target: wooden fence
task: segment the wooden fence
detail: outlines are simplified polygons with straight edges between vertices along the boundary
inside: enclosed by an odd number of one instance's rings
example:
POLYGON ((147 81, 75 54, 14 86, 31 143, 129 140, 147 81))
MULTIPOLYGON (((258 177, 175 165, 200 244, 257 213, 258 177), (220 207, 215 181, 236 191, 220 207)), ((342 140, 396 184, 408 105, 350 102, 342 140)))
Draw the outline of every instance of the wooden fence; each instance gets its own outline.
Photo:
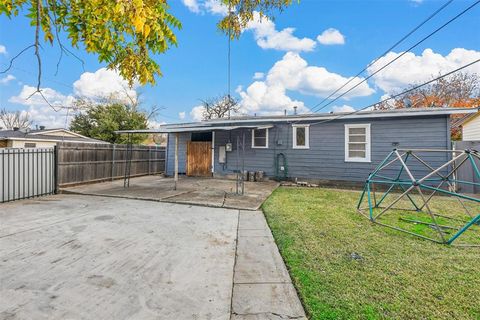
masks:
MULTIPOLYGON (((105 181, 124 177, 127 160, 127 145, 95 144, 60 143, 57 145, 58 185, 61 187, 77 184, 105 181)), ((130 176, 135 176, 165 173, 165 147, 146 146, 134 145, 131 150, 131 159, 130 176)))

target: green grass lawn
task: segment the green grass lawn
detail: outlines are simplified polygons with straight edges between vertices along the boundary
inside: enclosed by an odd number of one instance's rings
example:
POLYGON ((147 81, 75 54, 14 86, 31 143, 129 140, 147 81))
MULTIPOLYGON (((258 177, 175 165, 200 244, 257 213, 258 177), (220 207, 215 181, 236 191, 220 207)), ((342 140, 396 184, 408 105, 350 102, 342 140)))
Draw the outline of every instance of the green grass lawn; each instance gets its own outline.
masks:
MULTIPOLYGON (((265 203, 263 209, 279 248, 311 319, 480 319, 480 248, 451 247, 431 242, 372 223, 356 212, 356 205, 361 192, 330 189, 282 188, 277 189, 265 203)), ((441 210, 458 209, 458 202, 444 197, 436 206, 441 210)), ((431 232, 422 225, 405 224, 407 228, 424 232, 431 232)), ((468 236, 479 239, 480 231, 478 227, 468 236)))

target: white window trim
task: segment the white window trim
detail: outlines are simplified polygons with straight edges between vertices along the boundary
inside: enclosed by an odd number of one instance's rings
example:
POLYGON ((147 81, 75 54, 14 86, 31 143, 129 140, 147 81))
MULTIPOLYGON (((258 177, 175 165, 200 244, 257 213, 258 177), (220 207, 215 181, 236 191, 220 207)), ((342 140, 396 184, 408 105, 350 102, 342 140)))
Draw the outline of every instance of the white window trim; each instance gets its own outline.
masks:
POLYGON ((269 129, 267 128, 263 129, 252 129, 252 148, 257 149, 267 149, 269 144, 269 129), (255 134, 255 130, 266 130, 266 146, 255 146, 254 144, 255 134))
POLYGON ((345 147, 344 145, 345 151, 345 162, 371 162, 371 125, 369 124, 345 124, 345 147), (349 129, 351 128, 365 128, 366 138, 366 146, 365 150, 366 154, 366 158, 353 157, 349 157, 349 129))
POLYGON ((303 125, 298 125, 294 124, 293 126, 292 124, 293 130, 292 129, 293 135, 293 144, 292 148, 295 149, 309 149, 309 129, 310 125, 306 125, 302 124, 303 125), (297 143, 297 138, 296 134, 297 128, 305 128, 305 145, 303 146, 298 146, 297 143))

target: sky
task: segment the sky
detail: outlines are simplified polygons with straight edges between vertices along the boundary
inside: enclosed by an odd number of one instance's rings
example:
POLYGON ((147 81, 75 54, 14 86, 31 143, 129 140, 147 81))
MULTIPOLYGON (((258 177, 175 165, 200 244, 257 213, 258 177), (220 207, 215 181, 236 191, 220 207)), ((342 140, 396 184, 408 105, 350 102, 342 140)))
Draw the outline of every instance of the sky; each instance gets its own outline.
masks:
MULTIPOLYGON (((295 105, 300 112, 311 112, 322 101, 376 58, 380 59, 347 86, 340 93, 361 81, 476 1, 472 0, 455 0, 425 25, 386 55, 380 57, 385 51, 448 1, 436 0, 328 0, 300 0, 276 15, 274 20, 254 19, 239 39, 231 42, 231 94, 238 100, 242 113, 251 115, 291 113, 295 105)), ((198 121, 201 117, 201 101, 227 94, 227 37, 217 30, 216 24, 227 11, 215 0, 170 0, 171 11, 182 23, 182 29, 176 32, 179 46, 153 58, 160 64, 163 75, 152 85, 128 87, 127 82, 113 70, 106 70, 106 65, 98 62, 96 55, 68 46, 68 39, 62 34, 62 41, 83 63, 72 55, 63 56, 59 64, 60 48, 56 45, 42 44, 42 92, 52 106, 70 106, 77 98, 96 99, 113 95, 125 100, 129 97, 138 97, 143 108, 147 110, 155 106, 162 108, 155 119, 151 119, 150 126, 155 127, 162 123, 198 121)), ((412 84, 423 82, 480 58, 480 4, 356 88, 323 108, 322 112, 349 111, 362 108, 400 91, 412 84)), ((68 126, 74 113, 63 109, 57 112, 37 94, 29 98, 37 82, 37 68, 34 52, 30 49, 19 57, 8 72, 0 74, 0 107, 12 111, 28 112, 35 125, 43 125, 49 128, 68 126)), ((21 15, 11 19, 0 15, 0 71, 5 70, 14 56, 34 41, 34 29, 26 18, 21 15)), ((480 62, 465 70, 480 74, 480 62)))

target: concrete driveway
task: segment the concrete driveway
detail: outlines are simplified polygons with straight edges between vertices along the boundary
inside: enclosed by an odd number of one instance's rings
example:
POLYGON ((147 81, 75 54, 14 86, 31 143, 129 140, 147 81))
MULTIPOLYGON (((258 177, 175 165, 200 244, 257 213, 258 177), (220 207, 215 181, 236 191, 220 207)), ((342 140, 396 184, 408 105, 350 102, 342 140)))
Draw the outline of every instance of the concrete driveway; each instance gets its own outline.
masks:
POLYGON ((0 319, 265 319, 304 318, 304 312, 261 212, 236 210, 83 195, 59 195, 32 200, 26 200, 0 205, 0 319))

